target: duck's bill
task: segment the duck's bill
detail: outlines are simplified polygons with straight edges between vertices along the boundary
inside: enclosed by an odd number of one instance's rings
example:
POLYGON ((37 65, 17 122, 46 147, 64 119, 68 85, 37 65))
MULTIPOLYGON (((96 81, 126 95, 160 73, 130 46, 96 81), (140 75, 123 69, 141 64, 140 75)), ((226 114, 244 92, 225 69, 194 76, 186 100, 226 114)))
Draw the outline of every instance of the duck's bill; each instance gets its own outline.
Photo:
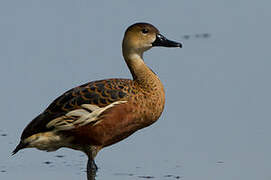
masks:
POLYGON ((182 48, 182 44, 181 43, 169 40, 162 35, 161 34, 157 34, 156 37, 155 41, 152 43, 152 46, 156 46, 171 47, 178 47, 182 48))

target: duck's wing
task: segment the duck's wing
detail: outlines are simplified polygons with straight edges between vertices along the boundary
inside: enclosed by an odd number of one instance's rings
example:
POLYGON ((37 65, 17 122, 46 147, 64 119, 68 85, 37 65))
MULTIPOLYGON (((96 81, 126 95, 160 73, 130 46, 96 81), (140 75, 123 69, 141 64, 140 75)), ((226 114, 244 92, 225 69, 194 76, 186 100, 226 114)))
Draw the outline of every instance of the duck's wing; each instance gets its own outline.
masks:
POLYGON ((37 133, 49 131, 54 129, 59 130, 66 130, 92 122, 94 122, 96 117, 105 110, 118 104, 126 102, 122 99, 124 99, 132 93, 135 93, 133 89, 133 81, 128 79, 110 79, 106 80, 103 80, 91 82, 74 88, 66 92, 62 95, 53 101, 46 110, 29 123, 22 133, 21 139, 24 139, 32 135, 37 133))

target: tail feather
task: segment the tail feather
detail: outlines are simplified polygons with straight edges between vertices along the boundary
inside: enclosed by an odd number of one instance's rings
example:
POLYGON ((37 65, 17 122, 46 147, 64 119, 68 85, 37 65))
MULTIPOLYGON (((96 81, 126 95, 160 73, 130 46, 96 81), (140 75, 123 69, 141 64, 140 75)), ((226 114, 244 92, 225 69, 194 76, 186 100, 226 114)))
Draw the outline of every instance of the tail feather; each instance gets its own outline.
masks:
POLYGON ((27 145, 28 144, 21 141, 20 142, 13 151, 12 154, 13 156, 15 154, 20 150, 26 147, 27 145))

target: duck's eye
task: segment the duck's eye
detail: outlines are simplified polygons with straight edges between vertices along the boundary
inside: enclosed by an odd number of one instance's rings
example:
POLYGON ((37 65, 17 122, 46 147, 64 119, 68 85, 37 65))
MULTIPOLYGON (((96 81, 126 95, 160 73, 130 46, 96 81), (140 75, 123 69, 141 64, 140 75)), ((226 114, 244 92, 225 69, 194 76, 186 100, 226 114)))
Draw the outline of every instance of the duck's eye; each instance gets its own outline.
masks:
POLYGON ((147 34, 149 32, 148 29, 142 29, 142 33, 145 34, 147 34))

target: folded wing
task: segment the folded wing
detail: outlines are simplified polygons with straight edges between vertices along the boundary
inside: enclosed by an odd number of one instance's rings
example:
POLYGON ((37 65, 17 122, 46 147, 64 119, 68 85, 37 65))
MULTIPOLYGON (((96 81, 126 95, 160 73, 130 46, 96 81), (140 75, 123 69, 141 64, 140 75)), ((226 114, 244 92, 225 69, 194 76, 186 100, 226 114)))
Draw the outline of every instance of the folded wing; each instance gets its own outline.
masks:
POLYGON ((128 79, 110 79, 106 80, 102 80, 88 83, 74 88, 66 92, 51 103, 47 109, 28 124, 28 125, 24 130, 20 139, 24 139, 32 135, 37 133, 44 132, 52 130, 68 130, 72 128, 78 127, 90 123, 97 123, 98 118, 101 113, 107 109, 112 107, 118 104, 125 103, 125 98, 131 94, 136 92, 130 87, 133 87, 133 81, 128 79))

